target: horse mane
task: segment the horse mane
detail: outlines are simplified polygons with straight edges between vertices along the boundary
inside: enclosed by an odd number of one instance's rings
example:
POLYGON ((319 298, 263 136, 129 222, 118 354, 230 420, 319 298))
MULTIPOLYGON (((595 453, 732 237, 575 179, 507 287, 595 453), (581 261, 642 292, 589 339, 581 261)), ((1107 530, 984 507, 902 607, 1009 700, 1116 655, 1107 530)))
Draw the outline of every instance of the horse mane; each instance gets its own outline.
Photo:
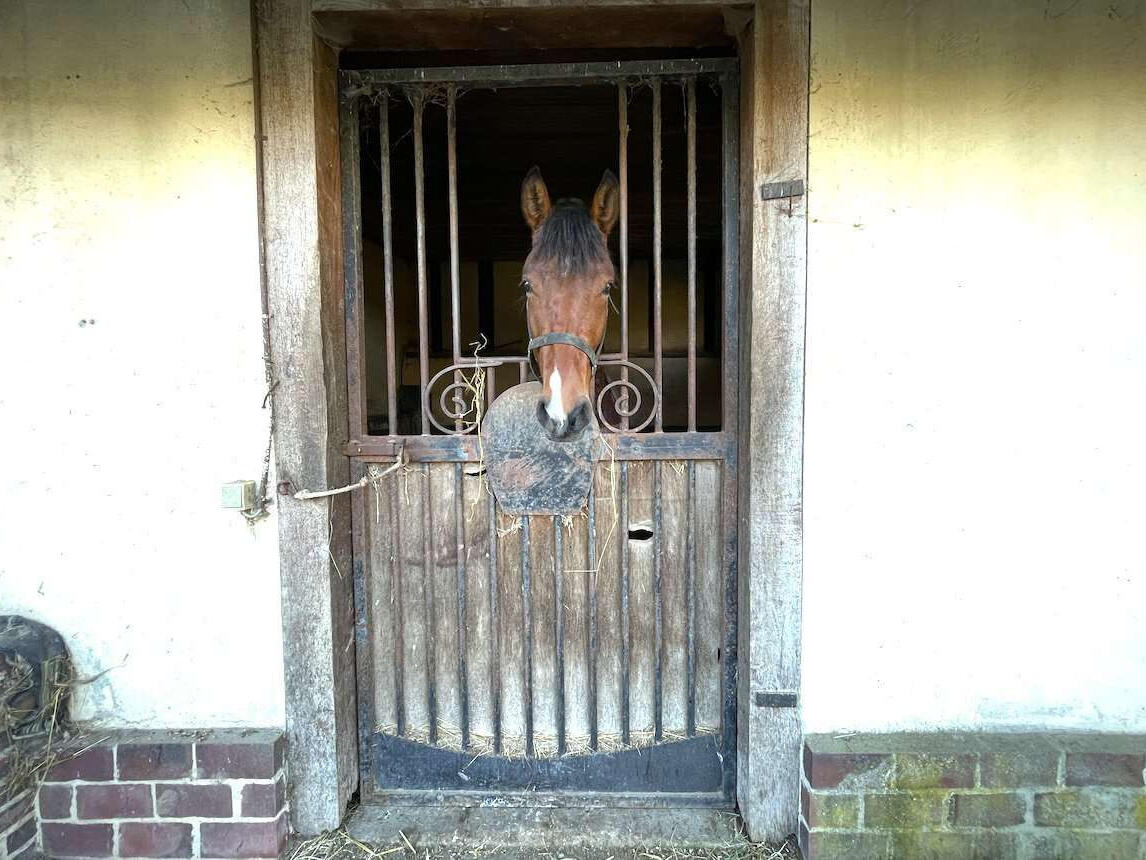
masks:
POLYGON ((584 203, 575 197, 557 201, 548 217, 540 228, 534 242, 533 252, 542 258, 556 260, 562 274, 576 276, 586 274, 593 265, 609 258, 609 253, 605 239, 600 229, 592 219, 584 203))

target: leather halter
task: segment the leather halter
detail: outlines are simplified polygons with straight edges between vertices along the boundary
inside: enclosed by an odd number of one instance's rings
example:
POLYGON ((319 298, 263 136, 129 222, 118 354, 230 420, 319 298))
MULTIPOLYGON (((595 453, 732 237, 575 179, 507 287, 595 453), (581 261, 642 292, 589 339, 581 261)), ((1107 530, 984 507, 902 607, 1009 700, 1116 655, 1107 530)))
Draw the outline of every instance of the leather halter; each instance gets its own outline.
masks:
POLYGON ((540 379, 540 369, 534 354, 535 349, 545 346, 558 344, 571 346, 579 350, 586 355, 589 360, 592 369, 595 373, 598 363, 598 352, 591 347, 587 341, 580 337, 567 332, 551 332, 530 339, 527 346, 527 352, 531 367, 535 375, 540 379))

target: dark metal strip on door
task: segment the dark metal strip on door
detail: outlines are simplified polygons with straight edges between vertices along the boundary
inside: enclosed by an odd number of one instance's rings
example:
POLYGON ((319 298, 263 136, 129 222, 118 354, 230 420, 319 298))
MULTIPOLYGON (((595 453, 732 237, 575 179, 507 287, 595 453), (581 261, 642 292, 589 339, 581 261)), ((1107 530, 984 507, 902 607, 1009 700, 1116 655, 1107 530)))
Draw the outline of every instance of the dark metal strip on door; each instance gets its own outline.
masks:
POLYGON ((351 423, 347 451, 365 485, 353 504, 361 757, 364 793, 393 790, 641 793, 729 800, 734 796, 736 730, 736 393, 738 125, 735 59, 342 72, 341 129, 351 423), (537 128, 512 145, 525 153, 530 133, 556 152, 563 146, 546 116, 565 117, 587 153, 597 116, 610 136, 606 164, 619 174, 618 300, 602 352, 595 404, 606 452, 593 463, 587 505, 578 515, 506 515, 489 490, 480 420, 500 393, 528 377, 523 323, 504 287, 519 272, 529 237, 506 238, 491 212, 517 188, 476 175, 514 158, 479 159, 499 132, 489 118, 523 110, 537 128))

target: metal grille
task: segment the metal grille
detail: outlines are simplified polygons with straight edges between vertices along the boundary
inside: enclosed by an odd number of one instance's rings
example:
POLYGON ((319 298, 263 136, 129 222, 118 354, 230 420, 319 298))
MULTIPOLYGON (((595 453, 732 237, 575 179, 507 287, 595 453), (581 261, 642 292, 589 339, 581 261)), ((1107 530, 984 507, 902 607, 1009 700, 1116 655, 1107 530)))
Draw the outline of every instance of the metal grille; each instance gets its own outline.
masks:
POLYGON ((354 501, 360 745, 364 787, 378 789, 532 789, 663 792, 732 798, 735 777, 737 244, 738 126, 735 60, 709 60, 343 72, 341 120, 350 437, 346 449, 358 479, 400 458, 407 466, 354 501), (615 85, 620 199, 619 237, 620 349, 601 358, 618 376, 597 393, 598 417, 613 455, 597 466, 585 516, 577 521, 526 515, 508 523, 480 484, 481 438, 474 432, 484 404, 496 396, 499 372, 524 382, 529 370, 528 356, 464 356, 461 339, 457 113, 459 94, 472 89, 603 84, 615 85), (387 403, 391 430, 399 413, 393 219, 415 220, 420 434, 379 436, 366 433, 366 353, 363 293, 360 125, 378 123, 387 403), (721 429, 697 431, 697 86, 718 88, 721 108, 721 429), (680 85, 685 111, 687 238, 687 430, 664 432, 662 103, 664 87, 680 85), (651 88, 652 166, 651 372, 632 359, 629 349, 629 98, 636 87, 651 88), (426 256, 425 111, 445 109, 451 362, 431 370, 429 273, 426 256), (412 107, 414 211, 394 211, 389 99, 407 99, 412 107), (617 424, 608 422, 601 408, 608 391, 619 392, 617 424))

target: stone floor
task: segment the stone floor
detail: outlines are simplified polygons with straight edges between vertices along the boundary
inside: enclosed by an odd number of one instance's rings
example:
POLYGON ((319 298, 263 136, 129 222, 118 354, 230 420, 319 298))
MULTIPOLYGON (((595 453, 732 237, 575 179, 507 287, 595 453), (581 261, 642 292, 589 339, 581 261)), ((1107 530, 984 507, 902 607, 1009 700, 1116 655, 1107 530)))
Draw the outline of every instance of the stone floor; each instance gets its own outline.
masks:
POLYGON ((365 804, 351 811, 344 829, 293 845, 287 855, 290 860, 371 860, 384 857, 453 860, 468 858, 531 858, 538 860, 795 860, 799 856, 793 842, 778 846, 750 845, 743 836, 740 818, 733 812, 721 809, 670 808, 666 809, 585 807, 461 806, 388 804, 365 804))

